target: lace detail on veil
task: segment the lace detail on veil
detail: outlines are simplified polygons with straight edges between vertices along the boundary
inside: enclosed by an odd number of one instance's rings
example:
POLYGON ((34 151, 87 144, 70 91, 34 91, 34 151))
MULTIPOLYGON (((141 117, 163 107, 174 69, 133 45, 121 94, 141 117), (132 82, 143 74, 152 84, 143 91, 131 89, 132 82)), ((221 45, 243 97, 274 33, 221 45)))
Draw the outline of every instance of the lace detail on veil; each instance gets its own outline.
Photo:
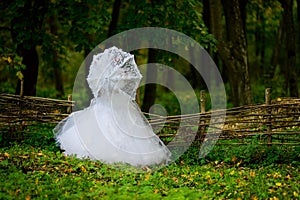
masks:
POLYGON ((88 83, 90 87, 95 98, 99 97, 106 94, 110 94, 112 91, 123 92, 129 96, 133 101, 135 98, 136 90, 142 77, 140 73, 134 60, 134 56, 129 53, 123 52, 122 50, 115 47, 110 47, 112 48, 107 49, 102 53, 93 56, 93 60, 91 64, 89 74, 87 78, 88 83))

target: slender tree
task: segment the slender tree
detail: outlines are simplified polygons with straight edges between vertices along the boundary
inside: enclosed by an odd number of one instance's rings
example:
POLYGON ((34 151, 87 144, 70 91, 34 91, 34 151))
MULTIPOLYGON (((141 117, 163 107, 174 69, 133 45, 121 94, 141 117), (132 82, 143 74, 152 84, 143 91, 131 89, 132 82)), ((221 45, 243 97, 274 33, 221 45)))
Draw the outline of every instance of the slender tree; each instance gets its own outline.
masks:
POLYGON ((121 0, 115 0, 113 6, 112 16, 111 21, 109 25, 108 33, 108 37, 112 36, 114 32, 115 31, 116 31, 118 21, 119 17, 121 4, 121 0))
POLYGON ((285 39, 285 44, 286 62, 285 69, 286 67, 285 74, 285 80, 289 91, 289 95, 293 97, 298 97, 299 93, 298 92, 298 83, 297 79, 296 60, 296 34, 294 22, 293 17, 293 1, 287 0, 280 0, 281 3, 284 10, 283 17, 284 23, 285 21, 285 25, 284 27, 286 36, 285 39))
MULTIPOLYGON (((57 92, 57 97, 60 98, 64 95, 63 79, 62 74, 62 70, 61 63, 59 57, 59 52, 55 46, 53 44, 52 47, 52 52, 51 56, 50 63, 53 68, 54 76, 55 88, 57 92)), ((53 13, 53 15, 49 17, 49 24, 51 35, 52 33, 54 37, 57 37, 58 35, 58 29, 59 29, 57 17, 57 13, 53 13)))

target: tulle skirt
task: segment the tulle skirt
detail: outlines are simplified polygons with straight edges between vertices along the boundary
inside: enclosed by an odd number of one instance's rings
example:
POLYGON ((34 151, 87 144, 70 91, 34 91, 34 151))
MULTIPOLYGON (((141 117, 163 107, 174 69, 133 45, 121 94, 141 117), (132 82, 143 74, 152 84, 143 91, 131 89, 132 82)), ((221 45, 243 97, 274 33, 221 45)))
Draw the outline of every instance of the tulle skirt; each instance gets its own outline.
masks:
POLYGON ((170 161, 171 153, 168 149, 153 131, 147 120, 142 114, 135 102, 130 100, 127 95, 117 94, 113 99, 101 97, 94 99, 92 104, 87 108, 73 113, 67 118, 59 123, 54 130, 56 140, 66 155, 74 155, 79 158, 87 158, 104 162, 109 164, 116 163, 127 163, 136 166, 148 166, 158 164, 166 164, 170 161))

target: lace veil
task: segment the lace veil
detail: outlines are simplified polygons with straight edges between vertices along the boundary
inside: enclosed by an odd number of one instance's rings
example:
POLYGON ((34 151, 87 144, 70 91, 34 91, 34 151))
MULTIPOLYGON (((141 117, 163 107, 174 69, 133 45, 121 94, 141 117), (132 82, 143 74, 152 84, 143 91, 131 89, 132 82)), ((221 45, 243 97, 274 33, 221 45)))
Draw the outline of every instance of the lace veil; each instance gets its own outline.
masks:
POLYGON ((87 79, 89 85, 95 98, 103 96, 108 95, 112 92, 122 92, 129 96, 131 100, 135 100, 136 90, 142 77, 138 69, 134 59, 134 56, 119 49, 115 47, 110 47, 112 48, 107 49, 102 53, 93 56, 93 60, 92 61, 87 79))

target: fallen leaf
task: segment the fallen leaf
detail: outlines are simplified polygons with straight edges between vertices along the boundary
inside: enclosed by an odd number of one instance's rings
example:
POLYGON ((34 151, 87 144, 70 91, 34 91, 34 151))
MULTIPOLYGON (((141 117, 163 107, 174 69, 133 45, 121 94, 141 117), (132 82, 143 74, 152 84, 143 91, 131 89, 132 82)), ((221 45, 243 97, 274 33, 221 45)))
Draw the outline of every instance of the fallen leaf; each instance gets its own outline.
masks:
POLYGON ((9 158, 10 156, 6 151, 4 154, 4 158, 5 157, 9 158))
POLYGON ((7 60, 8 63, 11 63, 12 61, 11 57, 8 57, 7 60))
POLYGON ((255 177, 256 173, 255 175, 255 171, 250 171, 250 175, 251 177, 255 177))
POLYGON ((18 188, 15 192, 16 197, 17 196, 21 190, 19 189, 18 188))
POLYGON ((41 156, 44 155, 40 152, 41 153, 37 153, 37 156, 41 156))
POLYGON ((274 196, 275 197, 271 197, 270 200, 279 200, 279 198, 278 198, 274 196))
POLYGON ((22 155, 18 157, 25 159, 29 158, 29 156, 22 156, 22 155))
POLYGON ((81 171, 86 172, 86 170, 84 166, 81 166, 81 171))
POLYGON ((259 199, 255 196, 251 196, 251 200, 257 200, 259 199))
POLYGON ((150 177, 150 174, 148 174, 145 176, 145 180, 148 181, 150 177))
POLYGON ((279 182, 278 182, 274 184, 279 187, 283 185, 279 182))
POLYGON ((236 162, 237 159, 234 155, 232 158, 232 162, 236 162))
POLYGON ((286 179, 291 179, 290 175, 289 174, 284 177, 286 179))
POLYGON ((178 183, 178 179, 175 177, 171 178, 177 183, 178 183))

